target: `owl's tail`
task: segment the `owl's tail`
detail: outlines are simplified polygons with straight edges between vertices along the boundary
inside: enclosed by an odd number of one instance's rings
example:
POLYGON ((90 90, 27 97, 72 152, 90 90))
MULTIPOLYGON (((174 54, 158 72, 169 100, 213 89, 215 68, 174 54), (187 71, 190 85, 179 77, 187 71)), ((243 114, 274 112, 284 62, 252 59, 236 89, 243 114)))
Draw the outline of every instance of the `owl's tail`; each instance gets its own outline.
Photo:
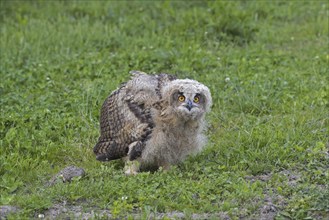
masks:
POLYGON ((108 161, 112 160, 119 159, 127 155, 129 148, 123 145, 117 144, 115 141, 101 140, 95 145, 93 150, 96 155, 96 159, 100 161, 108 161))

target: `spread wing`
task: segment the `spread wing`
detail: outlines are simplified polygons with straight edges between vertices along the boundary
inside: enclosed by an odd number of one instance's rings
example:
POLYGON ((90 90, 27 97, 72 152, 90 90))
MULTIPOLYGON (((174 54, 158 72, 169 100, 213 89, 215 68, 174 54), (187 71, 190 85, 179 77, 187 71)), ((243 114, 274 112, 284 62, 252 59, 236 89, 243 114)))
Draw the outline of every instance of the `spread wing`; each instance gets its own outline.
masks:
POLYGON ((129 151, 129 159, 134 160, 140 156, 147 140, 150 138, 154 124, 152 119, 151 110, 152 106, 160 100, 161 98, 160 90, 162 85, 167 82, 175 79, 175 77, 166 74, 154 75, 150 75, 140 72, 132 72, 132 79, 113 92, 105 101, 101 109, 100 126, 100 131, 101 133, 97 143, 94 148, 94 152, 97 160, 104 161, 118 159, 127 156, 129 151))

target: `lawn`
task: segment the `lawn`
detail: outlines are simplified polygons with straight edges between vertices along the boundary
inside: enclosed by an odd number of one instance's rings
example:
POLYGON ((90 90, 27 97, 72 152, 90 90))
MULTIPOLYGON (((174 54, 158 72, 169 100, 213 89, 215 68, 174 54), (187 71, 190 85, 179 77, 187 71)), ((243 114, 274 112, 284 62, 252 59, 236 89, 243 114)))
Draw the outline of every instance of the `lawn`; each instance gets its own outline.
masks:
POLYGON ((6 216, 10 219, 44 217, 49 218, 71 216, 102 218, 170 218, 247 219, 329 219, 329 42, 328 1, 41 1, 18 1, 0 0, 1 45, 0 52, 0 103, 1 109, 0 128, 0 206, 17 207, 16 211, 6 216), (191 78, 202 82, 211 89, 213 100, 212 112, 208 115, 208 144, 203 152, 174 167, 168 172, 141 173, 136 176, 124 176, 122 169, 124 164, 120 161, 103 163, 96 160, 92 150, 99 134, 99 118, 101 105, 107 96, 123 82, 129 79, 129 70, 139 70, 149 73, 171 73, 180 78, 191 78), (86 175, 69 183, 58 183, 52 186, 47 185, 48 179, 70 164, 85 169, 86 175))

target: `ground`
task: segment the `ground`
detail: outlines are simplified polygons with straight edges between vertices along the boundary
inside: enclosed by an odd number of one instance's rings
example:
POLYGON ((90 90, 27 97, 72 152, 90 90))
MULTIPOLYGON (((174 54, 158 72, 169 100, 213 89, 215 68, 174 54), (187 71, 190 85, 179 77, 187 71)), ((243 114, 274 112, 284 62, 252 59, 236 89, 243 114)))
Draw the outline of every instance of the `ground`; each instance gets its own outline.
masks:
POLYGON ((1 48, 0 53, 0 104, 1 108, 0 125, 0 215, 9 219, 78 217, 95 218, 120 218, 247 219, 329 219, 329 146, 328 127, 329 104, 328 1, 133 1, 2 1, 0 3, 1 48), (203 152, 184 161, 167 172, 141 173, 136 176, 124 176, 122 161, 103 163, 96 161, 92 150, 99 134, 99 116, 102 103, 109 94, 128 78, 130 70, 139 70, 150 73, 170 73, 182 78, 193 78, 207 85, 211 90, 214 104, 211 113, 207 116, 209 141, 203 152), (60 178, 52 184, 46 184, 68 165, 83 168, 85 174, 63 182, 60 178))

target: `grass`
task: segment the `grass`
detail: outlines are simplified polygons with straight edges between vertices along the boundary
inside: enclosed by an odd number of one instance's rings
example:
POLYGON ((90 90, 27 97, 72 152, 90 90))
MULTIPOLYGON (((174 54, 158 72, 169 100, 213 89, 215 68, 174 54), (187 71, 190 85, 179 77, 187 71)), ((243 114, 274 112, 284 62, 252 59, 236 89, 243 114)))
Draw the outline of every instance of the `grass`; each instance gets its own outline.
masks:
POLYGON ((138 214, 146 219, 153 213, 184 212, 188 219, 194 213, 208 213, 211 217, 223 212, 231 218, 259 218, 261 208, 270 197, 277 210, 275 214, 279 219, 328 218, 329 208, 329 161, 328 110, 329 104, 328 1, 188 1, 163 1, 159 2, 141 1, 2 1, 0 6, 1 42, 0 60, 1 64, 0 101, 1 108, 0 133, 0 204, 20 207, 19 211, 8 218, 32 218, 57 204, 79 205, 86 209, 108 209, 114 218, 138 214), (142 173, 133 177, 123 175, 121 161, 102 163, 95 160, 92 149, 98 137, 100 108, 106 96, 128 77, 129 70, 140 70, 151 73, 165 72, 172 73, 181 78, 193 78, 206 84, 211 90, 214 104, 208 119, 209 123, 207 148, 200 154, 185 161, 168 172, 142 173), (75 165, 85 168, 87 175, 68 184, 58 184, 52 187, 44 186, 51 176, 68 165, 75 165))

